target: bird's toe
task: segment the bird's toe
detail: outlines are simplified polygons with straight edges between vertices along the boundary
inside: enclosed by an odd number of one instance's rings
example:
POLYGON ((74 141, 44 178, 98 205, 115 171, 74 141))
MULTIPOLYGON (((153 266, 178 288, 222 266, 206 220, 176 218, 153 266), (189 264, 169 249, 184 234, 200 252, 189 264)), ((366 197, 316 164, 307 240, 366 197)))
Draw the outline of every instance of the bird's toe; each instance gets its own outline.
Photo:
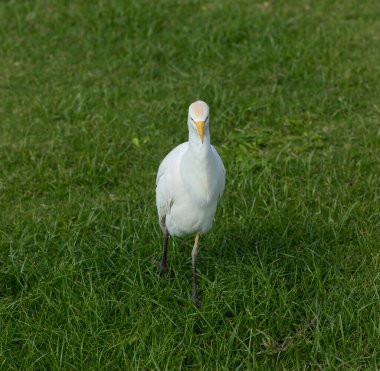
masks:
POLYGON ((167 266, 162 264, 163 263, 159 263, 159 273, 158 271, 159 276, 163 276, 166 272, 167 270, 167 266))
POLYGON ((195 307, 199 309, 201 305, 201 302, 199 298, 196 294, 192 294, 192 302, 195 307))

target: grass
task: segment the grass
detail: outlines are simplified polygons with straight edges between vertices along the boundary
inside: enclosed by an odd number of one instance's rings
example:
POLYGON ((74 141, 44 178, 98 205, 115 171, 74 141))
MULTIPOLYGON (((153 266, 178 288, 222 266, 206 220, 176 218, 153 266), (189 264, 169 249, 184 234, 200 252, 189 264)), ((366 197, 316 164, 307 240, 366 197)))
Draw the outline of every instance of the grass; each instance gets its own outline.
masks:
POLYGON ((379 106, 380 10, 376 0, 251 2, 243 0, 179 1, 81 1, 13 0, 0 3, 0 166, 0 369, 7 369, 282 369, 378 369, 380 364, 380 252, 380 154, 379 106), (177 144, 187 139, 186 111, 189 104, 200 97, 211 106, 212 139, 224 161, 229 177, 212 232, 202 238, 199 265, 202 306, 199 311, 190 304, 192 237, 172 241, 169 252, 169 276, 160 280, 151 256, 160 258, 161 238, 155 207, 155 173, 162 158, 177 144))

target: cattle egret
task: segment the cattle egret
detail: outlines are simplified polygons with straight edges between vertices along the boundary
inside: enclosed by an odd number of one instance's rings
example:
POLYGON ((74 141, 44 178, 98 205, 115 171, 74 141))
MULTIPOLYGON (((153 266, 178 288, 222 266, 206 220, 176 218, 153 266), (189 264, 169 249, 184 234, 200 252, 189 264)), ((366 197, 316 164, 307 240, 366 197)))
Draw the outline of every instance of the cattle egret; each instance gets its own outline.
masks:
POLYGON ((210 143, 209 120, 209 107, 204 101, 196 101, 189 106, 187 123, 189 132, 189 141, 181 144, 174 148, 164 159, 159 167, 156 182, 156 200, 160 225, 163 232, 163 245, 162 258, 160 264, 160 274, 166 271, 167 265, 167 248, 169 236, 182 236, 195 233, 195 240, 192 252, 192 274, 193 278, 192 289, 192 300, 195 306, 199 307, 200 303, 196 292, 197 284, 196 273, 197 257, 200 234, 204 234, 211 229, 218 201, 224 191, 225 183, 225 170, 221 159, 216 150, 210 143))

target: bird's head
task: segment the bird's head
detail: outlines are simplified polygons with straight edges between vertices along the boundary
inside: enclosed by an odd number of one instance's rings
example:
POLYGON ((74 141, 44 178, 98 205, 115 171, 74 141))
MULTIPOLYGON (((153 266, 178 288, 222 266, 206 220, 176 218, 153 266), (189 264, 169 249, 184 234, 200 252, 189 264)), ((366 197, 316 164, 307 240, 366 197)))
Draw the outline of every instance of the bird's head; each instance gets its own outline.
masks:
POLYGON ((189 110, 188 119, 189 128, 192 128, 198 132, 200 139, 203 144, 204 138, 204 133, 206 128, 208 128, 209 122, 209 109, 208 105, 204 102, 199 100, 193 103, 189 106, 189 110))

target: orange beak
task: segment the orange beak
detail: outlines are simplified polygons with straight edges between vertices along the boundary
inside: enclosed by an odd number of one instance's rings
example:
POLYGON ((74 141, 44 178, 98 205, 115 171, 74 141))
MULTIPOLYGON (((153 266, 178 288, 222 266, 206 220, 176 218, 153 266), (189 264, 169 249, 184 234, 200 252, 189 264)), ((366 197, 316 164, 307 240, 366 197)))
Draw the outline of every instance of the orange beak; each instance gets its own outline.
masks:
POLYGON ((196 123, 197 128, 202 144, 204 140, 204 130, 205 122, 201 121, 197 122, 196 123))

